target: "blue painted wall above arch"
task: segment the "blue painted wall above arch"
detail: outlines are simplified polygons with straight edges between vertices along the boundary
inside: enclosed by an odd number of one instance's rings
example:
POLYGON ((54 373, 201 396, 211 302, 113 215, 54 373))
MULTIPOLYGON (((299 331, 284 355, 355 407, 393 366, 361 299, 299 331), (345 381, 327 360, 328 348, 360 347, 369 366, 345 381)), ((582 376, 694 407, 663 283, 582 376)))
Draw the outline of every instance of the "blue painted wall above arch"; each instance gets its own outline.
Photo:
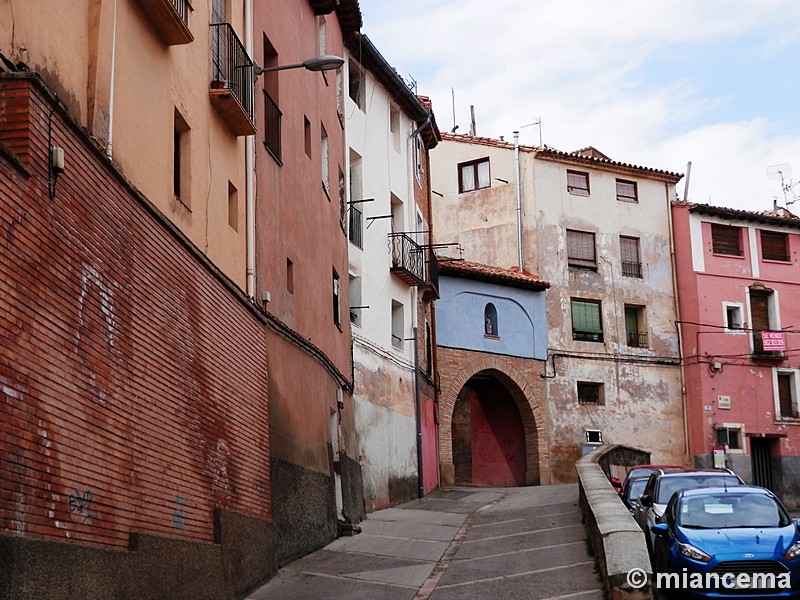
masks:
POLYGON ((440 278, 439 285, 440 298, 436 303, 437 346, 447 347, 542 360, 547 358, 547 337, 545 303, 545 292, 528 290, 497 284, 449 276, 440 278), (491 334, 486 320, 495 315, 491 334))

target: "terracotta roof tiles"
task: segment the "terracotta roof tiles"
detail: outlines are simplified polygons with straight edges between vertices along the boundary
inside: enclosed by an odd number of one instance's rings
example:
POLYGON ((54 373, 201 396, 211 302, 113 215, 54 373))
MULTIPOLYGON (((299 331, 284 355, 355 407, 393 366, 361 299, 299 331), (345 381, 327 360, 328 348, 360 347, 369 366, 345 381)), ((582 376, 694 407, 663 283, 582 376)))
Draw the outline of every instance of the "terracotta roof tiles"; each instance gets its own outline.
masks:
POLYGON ((516 268, 508 269, 462 260, 439 258, 440 275, 448 275, 503 285, 538 291, 542 291, 550 287, 549 283, 542 280, 536 275, 525 272, 520 273, 516 268))

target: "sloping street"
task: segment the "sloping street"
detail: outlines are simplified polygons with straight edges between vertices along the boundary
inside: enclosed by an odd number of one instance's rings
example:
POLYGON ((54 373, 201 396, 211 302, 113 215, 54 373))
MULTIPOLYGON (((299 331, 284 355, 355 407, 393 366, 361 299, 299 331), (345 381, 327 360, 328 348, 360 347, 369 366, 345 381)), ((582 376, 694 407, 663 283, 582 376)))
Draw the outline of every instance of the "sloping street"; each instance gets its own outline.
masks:
POLYGON ((587 552, 586 535, 580 519, 577 485, 557 485, 542 487, 498 488, 454 488, 438 491, 424 499, 373 513, 362 524, 362 534, 341 538, 324 548, 284 567, 273 580, 249 596, 248 600, 329 598, 435 600, 492 598, 496 600, 507 598, 596 600, 604 597, 593 559, 587 552))

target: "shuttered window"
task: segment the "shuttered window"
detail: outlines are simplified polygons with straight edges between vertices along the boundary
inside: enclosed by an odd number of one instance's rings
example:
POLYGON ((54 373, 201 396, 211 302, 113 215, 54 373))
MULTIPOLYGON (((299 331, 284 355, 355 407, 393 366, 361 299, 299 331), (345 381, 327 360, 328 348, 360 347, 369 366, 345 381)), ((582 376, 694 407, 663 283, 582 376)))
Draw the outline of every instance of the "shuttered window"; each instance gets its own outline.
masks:
POLYGON ((573 339, 577 340, 603 342, 603 334, 601 314, 601 305, 599 301, 590 300, 572 299, 571 303, 572 317, 573 339))
POLYGON ((642 278, 642 267, 640 255, 640 242, 639 238, 620 236, 620 247, 622 272, 623 276, 642 278))
POLYGON ((768 354, 763 347, 762 332, 771 330, 770 313, 769 308, 770 298, 772 294, 772 290, 757 289, 750 288, 750 318, 752 330, 753 344, 753 349, 756 354, 768 354))
POLYGON ((711 224, 712 248, 713 253, 734 256, 742 256, 743 252, 741 244, 741 228, 723 225, 711 224))
POLYGON ((787 233, 761 231, 760 234, 761 243, 762 259, 766 260, 783 261, 789 261, 787 233))
POLYGON ((571 194, 575 195, 588 196, 589 194, 589 177, 588 173, 567 170, 567 191, 571 194))
POLYGON ((636 203, 638 202, 637 186, 636 182, 616 179, 616 192, 617 200, 625 202, 636 203))
POLYGON ((590 232, 584 232, 571 230, 567 230, 567 243, 568 265, 570 267, 585 269, 596 270, 595 234, 590 232))

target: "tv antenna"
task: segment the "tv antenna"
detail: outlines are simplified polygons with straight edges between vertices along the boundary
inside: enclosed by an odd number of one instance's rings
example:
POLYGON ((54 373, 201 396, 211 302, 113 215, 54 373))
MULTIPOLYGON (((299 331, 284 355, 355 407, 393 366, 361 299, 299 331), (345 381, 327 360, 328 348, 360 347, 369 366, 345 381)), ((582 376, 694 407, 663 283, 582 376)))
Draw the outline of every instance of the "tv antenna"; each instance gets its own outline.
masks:
POLYGON ((800 183, 793 183, 791 179, 791 168, 790 164, 785 162, 777 165, 772 165, 767 167, 766 172, 767 178, 771 180, 780 180, 785 204, 787 207, 800 199, 794 190, 800 183))
POLYGON ((539 147, 543 147, 542 138, 542 121, 540 115, 534 122, 521 126, 520 129, 536 126, 538 126, 539 136, 539 147))

